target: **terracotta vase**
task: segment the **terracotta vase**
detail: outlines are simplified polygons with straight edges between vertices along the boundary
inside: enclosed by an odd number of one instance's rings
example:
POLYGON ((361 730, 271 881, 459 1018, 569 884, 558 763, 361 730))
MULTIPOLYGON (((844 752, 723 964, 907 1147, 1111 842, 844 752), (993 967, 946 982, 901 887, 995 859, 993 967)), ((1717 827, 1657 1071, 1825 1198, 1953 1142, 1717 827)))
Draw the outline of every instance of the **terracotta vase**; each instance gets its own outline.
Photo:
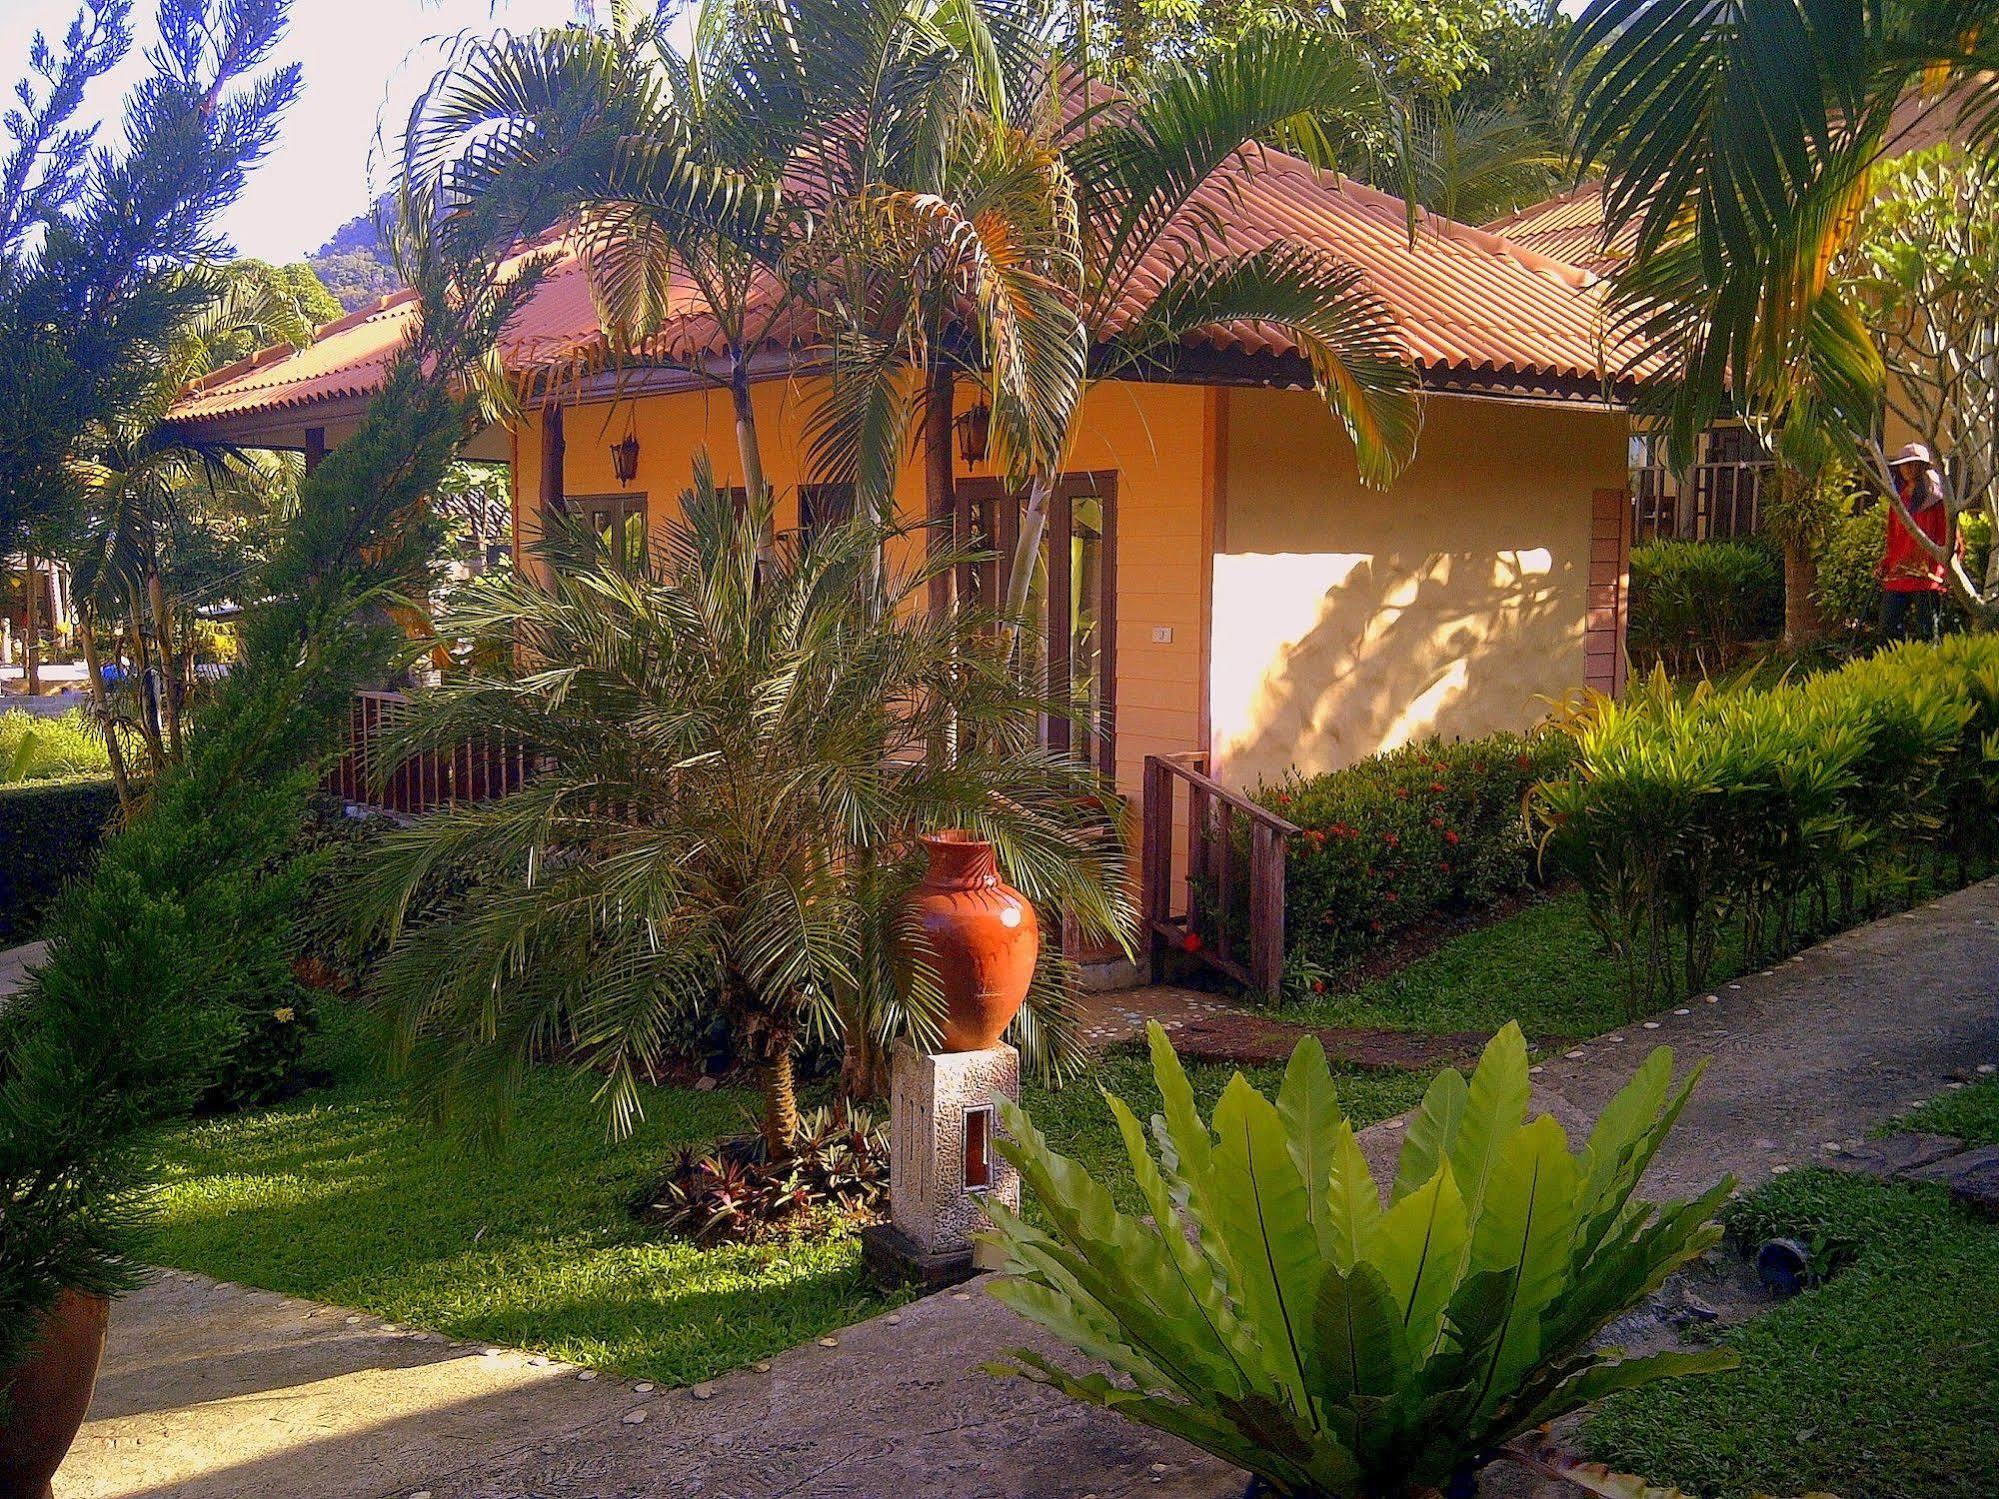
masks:
POLYGON ((925 939, 947 1006, 942 1042, 944 1051, 978 1051, 996 1044, 1024 1001, 1038 958, 1038 921, 1031 902, 1000 880, 994 846, 964 830, 948 830, 922 839, 929 858, 927 874, 911 896, 911 908, 925 939))
POLYGON ((28 1499, 50 1499, 52 1478, 67 1454, 88 1412, 103 1351, 110 1307, 106 1299, 65 1290, 45 1318, 40 1339, 6 1390, 8 1412, 0 1420, 0 1494, 28 1499))

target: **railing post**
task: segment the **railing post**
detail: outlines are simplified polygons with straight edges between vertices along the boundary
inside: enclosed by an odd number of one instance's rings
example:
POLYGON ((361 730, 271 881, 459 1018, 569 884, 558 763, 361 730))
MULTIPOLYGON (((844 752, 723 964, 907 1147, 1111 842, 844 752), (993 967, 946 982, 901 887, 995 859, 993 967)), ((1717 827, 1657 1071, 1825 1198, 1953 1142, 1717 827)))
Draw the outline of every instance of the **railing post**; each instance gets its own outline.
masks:
POLYGON ((1281 995, 1284 952, 1286 861, 1287 839, 1281 831, 1259 820, 1252 825, 1251 898, 1251 969, 1255 985, 1266 997, 1275 1000, 1281 995))
POLYGON ((1141 845, 1143 908, 1147 936, 1148 982, 1159 983, 1163 973, 1166 940, 1161 926, 1170 918, 1172 783, 1165 766, 1157 756, 1145 757, 1142 784, 1142 840, 1141 845))

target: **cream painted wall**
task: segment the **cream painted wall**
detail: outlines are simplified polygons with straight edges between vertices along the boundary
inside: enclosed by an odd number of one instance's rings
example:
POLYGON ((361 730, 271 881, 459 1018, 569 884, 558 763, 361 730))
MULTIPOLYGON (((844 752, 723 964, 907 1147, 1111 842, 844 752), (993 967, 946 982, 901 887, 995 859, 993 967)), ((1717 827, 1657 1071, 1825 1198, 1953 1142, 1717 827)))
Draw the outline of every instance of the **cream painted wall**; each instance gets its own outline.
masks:
POLYGON ((1426 735, 1462 736, 1530 725, 1547 714, 1547 700, 1581 686, 1592 493, 1627 485, 1627 419, 1621 412, 1432 396, 1417 459, 1388 492, 1368 491, 1358 484, 1350 445, 1319 402, 1308 393, 1245 389, 1227 393, 1221 544, 1213 575, 1212 744, 1221 777, 1245 787, 1294 766, 1308 772, 1333 768, 1426 735))

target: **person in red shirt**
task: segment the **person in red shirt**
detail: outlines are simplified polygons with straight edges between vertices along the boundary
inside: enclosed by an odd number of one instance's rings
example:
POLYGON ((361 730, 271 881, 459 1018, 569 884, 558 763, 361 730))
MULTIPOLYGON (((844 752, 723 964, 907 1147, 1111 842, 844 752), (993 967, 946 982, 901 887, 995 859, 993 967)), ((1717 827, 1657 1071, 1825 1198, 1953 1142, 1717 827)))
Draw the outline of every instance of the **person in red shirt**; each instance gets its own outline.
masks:
MULTIPOLYGON (((1883 632, 1889 640, 1936 639, 1941 627, 1941 604, 1946 588, 1946 567, 1919 544, 1894 508, 1889 508, 1885 553, 1879 569, 1883 592, 1881 616, 1883 632)), ((1950 538, 1949 516, 1941 483, 1928 448, 1913 442, 1896 454, 1890 465, 1898 492, 1924 536, 1942 545, 1950 538)))

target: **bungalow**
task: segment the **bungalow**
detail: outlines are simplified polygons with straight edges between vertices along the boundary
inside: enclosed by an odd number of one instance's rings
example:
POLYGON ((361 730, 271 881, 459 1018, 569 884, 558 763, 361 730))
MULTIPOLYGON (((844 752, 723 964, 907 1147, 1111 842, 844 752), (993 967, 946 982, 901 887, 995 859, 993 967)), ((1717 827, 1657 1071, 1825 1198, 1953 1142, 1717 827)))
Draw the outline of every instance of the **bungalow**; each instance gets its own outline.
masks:
MULTIPOLYGON (((1275 152, 1251 152, 1228 210, 1232 245, 1306 241, 1355 262, 1394 313, 1425 393, 1424 428, 1416 460, 1385 493, 1361 485, 1350 441, 1316 396, 1297 350, 1266 327, 1218 327, 1154 377, 1103 382, 1089 390, 1051 518, 1045 594, 1046 656, 1101 725, 1089 748, 1130 794, 1158 799, 1172 776, 1208 772, 1207 794, 1238 793, 1287 770, 1323 771, 1426 735, 1462 736, 1531 725, 1565 692, 1619 687, 1629 526, 1626 388, 1609 379, 1594 275, 1490 232, 1426 216, 1412 243, 1403 202, 1275 152)), ((664 328, 648 368, 564 387, 514 428, 481 432, 466 453, 511 464, 516 538, 556 503, 604 522, 659 517, 687 483, 694 454, 705 447, 722 483, 740 482, 728 400, 687 371, 702 336, 698 308, 664 328)), ((270 351, 203 379, 174 411, 182 430, 224 442, 302 451, 310 464, 350 432, 414 312, 406 294, 327 326, 308 349, 270 351)), ((782 524, 803 524, 838 499, 800 469, 809 377, 777 349, 754 396, 782 524)), ((601 339, 581 267, 561 263, 508 330, 504 357, 524 375, 601 339)), ((961 524, 1005 543, 1020 507, 969 442, 954 486, 961 524)), ((1182 836, 1147 837, 1154 864, 1186 855, 1185 814, 1171 815, 1182 836)), ((911 516, 924 513, 923 474, 911 463, 898 492, 911 516)))

